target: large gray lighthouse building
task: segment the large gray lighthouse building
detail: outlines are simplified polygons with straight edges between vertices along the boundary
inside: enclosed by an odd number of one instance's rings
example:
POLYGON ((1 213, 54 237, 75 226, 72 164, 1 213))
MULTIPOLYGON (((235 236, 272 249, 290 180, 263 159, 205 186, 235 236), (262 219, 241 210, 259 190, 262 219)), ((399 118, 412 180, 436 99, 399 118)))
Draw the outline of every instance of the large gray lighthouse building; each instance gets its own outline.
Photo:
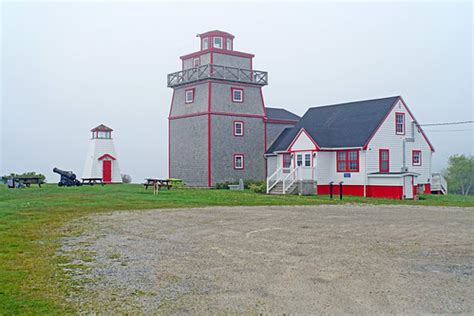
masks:
POLYGON ((182 70, 168 75, 167 85, 174 89, 169 116, 169 176, 173 178, 182 178, 189 186, 212 186, 220 182, 242 179, 265 180, 266 170, 264 154, 267 149, 284 128, 296 125, 299 117, 285 110, 265 107, 262 87, 268 84, 268 72, 253 70, 253 54, 234 51, 234 35, 217 30, 200 34, 200 50, 180 57, 182 62, 182 70))

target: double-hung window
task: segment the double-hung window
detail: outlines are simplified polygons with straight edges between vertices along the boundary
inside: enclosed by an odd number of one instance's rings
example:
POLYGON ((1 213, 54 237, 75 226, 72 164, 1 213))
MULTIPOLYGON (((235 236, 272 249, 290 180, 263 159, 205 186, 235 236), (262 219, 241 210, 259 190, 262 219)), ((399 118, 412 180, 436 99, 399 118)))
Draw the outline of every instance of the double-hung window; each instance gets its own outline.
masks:
POLYGON ((421 166, 422 164, 422 158, 421 151, 419 150, 413 150, 412 153, 412 165, 415 166, 421 166))
POLYGON ((403 113, 396 113, 395 120, 396 135, 404 135, 405 133, 405 114, 403 113))
POLYGON ((234 124, 234 136, 243 136, 244 134, 244 122, 240 121, 235 121, 234 124))
POLYGON ((244 155, 242 154, 235 154, 234 157, 234 169, 244 169, 244 155))
POLYGON ((232 50, 232 40, 228 38, 227 37, 226 44, 226 49, 228 50, 232 50))
POLYGON ((185 90, 185 102, 186 104, 193 103, 194 101, 194 97, 195 89, 193 88, 191 89, 189 89, 185 90))
POLYGON ((387 149, 380 149, 379 152, 379 171, 382 172, 389 172, 389 150, 387 149))
POLYGON ((304 166, 309 167, 311 166, 311 154, 305 154, 305 159, 304 166))
POLYGON ((357 150, 349 150, 345 151, 337 151, 336 154, 337 162, 336 160, 337 168, 337 172, 359 172, 359 151, 357 150))
POLYGON ((238 103, 243 103, 244 99, 244 94, 243 89, 239 88, 231 88, 232 103, 233 102, 238 103))
POLYGON ((213 47, 215 48, 222 49, 223 47, 223 42, 222 37, 214 37, 213 40, 213 47))
POLYGON ((303 155, 301 154, 297 154, 296 157, 296 162, 297 166, 302 166, 303 164, 303 155))
POLYGON ((290 168, 291 166, 291 154, 284 154, 283 156, 283 160, 282 165, 283 163, 283 168, 290 168))
POLYGON ((200 59, 201 58, 197 57, 193 59, 193 67, 197 67, 200 66, 200 59))

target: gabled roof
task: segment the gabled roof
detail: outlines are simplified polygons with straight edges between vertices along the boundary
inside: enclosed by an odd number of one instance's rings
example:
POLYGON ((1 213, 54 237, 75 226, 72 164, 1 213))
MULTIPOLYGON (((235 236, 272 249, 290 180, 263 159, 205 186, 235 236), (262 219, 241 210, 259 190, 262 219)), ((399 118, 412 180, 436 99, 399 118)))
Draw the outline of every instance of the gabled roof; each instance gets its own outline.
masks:
POLYGON ((330 105, 315 107, 309 109, 295 126, 288 131, 284 130, 268 150, 267 153, 271 153, 277 151, 285 151, 303 127, 320 148, 340 148, 363 147, 375 132, 399 98, 399 96, 392 97, 330 105))
POLYGON ((100 124, 100 125, 92 129, 91 128, 91 132, 100 131, 112 131, 114 130, 108 127, 103 124, 100 124))
POLYGON ((266 113, 267 119, 272 120, 282 120, 297 121, 301 120, 299 116, 285 109, 281 108, 276 108, 266 107, 266 113))

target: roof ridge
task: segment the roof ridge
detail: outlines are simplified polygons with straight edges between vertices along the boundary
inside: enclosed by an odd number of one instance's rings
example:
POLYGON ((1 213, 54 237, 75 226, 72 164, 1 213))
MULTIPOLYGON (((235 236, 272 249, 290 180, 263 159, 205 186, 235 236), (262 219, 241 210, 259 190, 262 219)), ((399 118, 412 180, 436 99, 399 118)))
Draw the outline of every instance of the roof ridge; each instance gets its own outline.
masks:
POLYGON ((327 107, 334 107, 338 106, 351 104, 358 103, 373 101, 383 100, 395 98, 399 98, 401 97, 399 94, 398 96, 394 96, 388 97, 378 98, 363 100, 352 101, 341 103, 334 104, 330 104, 318 106, 309 107, 307 111, 311 110, 311 109, 327 107))

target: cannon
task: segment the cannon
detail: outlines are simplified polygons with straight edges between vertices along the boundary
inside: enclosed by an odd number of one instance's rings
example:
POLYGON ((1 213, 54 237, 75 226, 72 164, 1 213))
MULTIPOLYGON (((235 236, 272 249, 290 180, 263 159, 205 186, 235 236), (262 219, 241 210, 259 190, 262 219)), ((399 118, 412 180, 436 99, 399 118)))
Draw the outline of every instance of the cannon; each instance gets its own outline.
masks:
POLYGON ((71 171, 64 171, 60 169, 54 167, 53 172, 58 174, 62 177, 60 177, 60 181, 58 182, 58 186, 79 186, 83 184, 77 179, 76 180, 76 175, 71 171))

